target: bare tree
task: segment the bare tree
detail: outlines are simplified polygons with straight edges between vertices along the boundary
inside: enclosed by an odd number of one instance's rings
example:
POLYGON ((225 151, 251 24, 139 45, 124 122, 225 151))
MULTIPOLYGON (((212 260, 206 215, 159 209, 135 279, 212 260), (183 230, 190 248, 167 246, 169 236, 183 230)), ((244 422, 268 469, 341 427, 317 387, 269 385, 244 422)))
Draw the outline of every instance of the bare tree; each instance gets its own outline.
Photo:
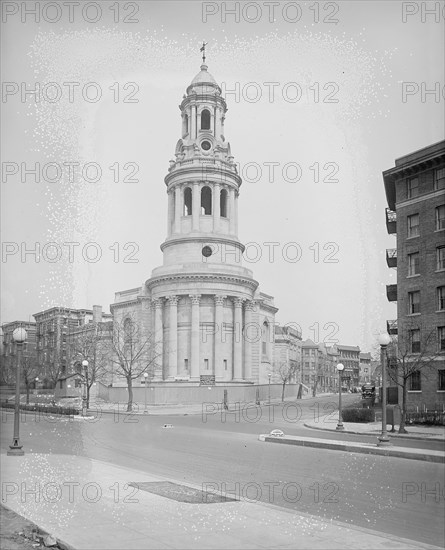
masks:
POLYGON ((286 384, 290 382, 295 375, 298 369, 298 363, 295 361, 290 361, 288 362, 281 362, 278 366, 276 371, 279 377, 282 384, 282 402, 284 402, 285 388, 286 384))
POLYGON ((326 355, 320 350, 318 352, 318 356, 316 366, 316 370, 314 376, 312 391, 312 396, 315 397, 319 382, 320 377, 323 376, 324 378, 328 365, 328 360, 326 355))
POLYGON ((439 354, 437 350, 436 335, 434 330, 429 332, 423 337, 421 335, 421 329, 419 325, 413 325, 406 328, 403 334, 404 338, 394 337, 387 349, 387 375, 392 382, 402 389, 401 417, 399 429, 399 433, 407 433, 406 427, 407 399, 408 385, 413 377, 419 378, 419 383, 422 376, 427 378, 431 371, 435 360, 439 354))
POLYGON ((12 357, 10 356, 8 357, 2 354, 0 356, 0 384, 10 385, 14 384, 15 378, 15 373, 14 366, 12 362, 12 357))
POLYGON ((110 342, 112 351, 111 360, 116 366, 116 372, 126 379, 128 391, 128 396, 127 411, 132 411, 133 407, 133 391, 132 384, 133 380, 140 378, 145 373, 149 374, 148 379, 152 380, 154 376, 154 372, 160 358, 159 347, 156 342, 153 333, 149 332, 144 332, 131 314, 119 321, 114 322, 110 342))
POLYGON ((21 361, 21 374, 25 385, 26 391, 26 404, 29 404, 30 389, 32 384, 34 384, 36 378, 41 371, 41 368, 38 363, 36 353, 29 353, 25 352, 22 356, 21 361))
POLYGON ((48 355, 40 366, 45 378, 50 385, 53 390, 56 386, 57 382, 60 378, 62 374, 62 365, 61 361, 56 358, 56 360, 53 355, 48 355))
POLYGON ((90 392, 93 384, 104 379, 107 373, 107 366, 110 362, 111 358, 111 337, 110 330, 112 323, 91 323, 82 327, 68 336, 68 347, 70 358, 77 367, 77 372, 81 376, 86 387, 86 407, 89 408, 90 398, 90 392), (85 361, 89 364, 85 367, 81 364, 85 361))

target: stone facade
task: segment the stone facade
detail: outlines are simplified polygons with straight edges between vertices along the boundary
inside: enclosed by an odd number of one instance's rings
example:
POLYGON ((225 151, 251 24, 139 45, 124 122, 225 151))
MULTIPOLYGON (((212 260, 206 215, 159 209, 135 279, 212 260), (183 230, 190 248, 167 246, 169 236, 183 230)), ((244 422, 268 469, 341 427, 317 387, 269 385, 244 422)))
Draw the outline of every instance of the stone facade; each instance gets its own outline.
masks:
POLYGON ((287 325, 281 326, 276 324, 274 339, 274 363, 272 375, 272 382, 280 383, 289 370, 293 373, 288 382, 291 383, 301 383, 301 354, 302 336, 300 330, 287 325))
POLYGON ((150 278, 139 288, 117 293, 111 309, 115 322, 120 323, 128 316, 139 323, 146 335, 152 335, 157 358, 152 383, 233 384, 266 383, 274 360, 274 329, 276 308, 272 297, 261 292, 251 270, 243 266, 244 245, 238 240, 238 202, 242 182, 224 134, 224 124, 227 107, 219 86, 203 64, 201 70, 188 87, 181 104, 181 137, 176 144, 175 159, 171 161, 165 181, 167 196, 167 236, 161 247, 163 254, 163 265, 154 269, 150 278))

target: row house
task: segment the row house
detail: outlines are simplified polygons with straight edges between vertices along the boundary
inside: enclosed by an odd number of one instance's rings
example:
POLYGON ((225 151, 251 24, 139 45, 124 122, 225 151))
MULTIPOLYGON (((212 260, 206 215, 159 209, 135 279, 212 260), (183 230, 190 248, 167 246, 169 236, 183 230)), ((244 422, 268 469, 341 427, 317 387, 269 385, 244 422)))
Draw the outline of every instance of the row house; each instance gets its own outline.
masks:
POLYGON ((291 373, 289 383, 301 383, 301 350, 302 340, 301 331, 293 327, 285 325, 283 326, 275 325, 274 336, 274 358, 273 381, 277 383, 281 382, 283 377, 289 372, 291 373))
POLYGON ((338 355, 338 362, 344 364, 343 379, 348 390, 359 386, 360 372, 360 348, 357 346, 349 346, 340 344, 336 344, 336 348, 338 355))

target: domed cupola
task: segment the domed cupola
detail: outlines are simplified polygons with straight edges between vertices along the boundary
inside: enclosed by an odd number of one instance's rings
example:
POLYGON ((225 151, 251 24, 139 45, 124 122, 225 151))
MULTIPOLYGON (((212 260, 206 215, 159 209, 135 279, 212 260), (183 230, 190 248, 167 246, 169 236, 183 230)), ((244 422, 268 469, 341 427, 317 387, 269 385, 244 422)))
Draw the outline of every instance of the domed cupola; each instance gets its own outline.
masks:
MULTIPOLYGON (((176 143, 174 160, 170 160, 170 166, 165 181, 169 198, 168 231, 166 240, 161 247, 164 253, 165 265, 176 264, 180 258, 183 263, 202 261, 202 248, 196 248, 196 256, 191 255, 189 243, 205 242, 210 245, 231 247, 239 255, 232 262, 239 266, 242 260, 241 256, 244 249, 237 236, 237 207, 239 192, 242 181, 238 173, 229 143, 224 136, 224 123, 227 106, 220 87, 209 72, 203 54, 203 62, 198 73, 187 88, 180 106, 182 125, 181 137, 176 143)), ((222 263, 222 259, 216 260, 216 254, 206 261, 206 269, 213 263, 222 263)))
POLYGON ((215 93, 215 91, 219 94, 221 94, 221 89, 217 83, 214 78, 208 71, 208 66, 203 63, 200 68, 200 72, 195 76, 191 83, 186 90, 187 94, 190 94, 194 92, 198 94, 207 93, 215 93))

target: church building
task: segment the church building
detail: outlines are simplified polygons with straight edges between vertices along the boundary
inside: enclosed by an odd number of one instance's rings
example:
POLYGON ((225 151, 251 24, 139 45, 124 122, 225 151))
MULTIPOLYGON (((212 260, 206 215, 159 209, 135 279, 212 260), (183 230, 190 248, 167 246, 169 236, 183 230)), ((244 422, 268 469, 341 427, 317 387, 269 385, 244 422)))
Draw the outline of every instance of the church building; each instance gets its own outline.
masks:
POLYGON ((162 245, 163 265, 154 269, 149 279, 139 288, 117 292, 111 309, 115 322, 122 323, 128 316, 138 322, 145 332, 154 336, 158 356, 151 384, 167 385, 173 382, 189 385, 211 384, 220 385, 267 384, 274 360, 274 329, 276 308, 272 297, 261 292, 251 270, 243 266, 243 246, 238 237, 238 204, 242 181, 237 171, 229 143, 225 137, 225 121, 227 106, 220 87, 208 70, 204 56, 200 71, 187 88, 181 104, 180 136, 165 179, 167 198, 167 235, 162 245))

